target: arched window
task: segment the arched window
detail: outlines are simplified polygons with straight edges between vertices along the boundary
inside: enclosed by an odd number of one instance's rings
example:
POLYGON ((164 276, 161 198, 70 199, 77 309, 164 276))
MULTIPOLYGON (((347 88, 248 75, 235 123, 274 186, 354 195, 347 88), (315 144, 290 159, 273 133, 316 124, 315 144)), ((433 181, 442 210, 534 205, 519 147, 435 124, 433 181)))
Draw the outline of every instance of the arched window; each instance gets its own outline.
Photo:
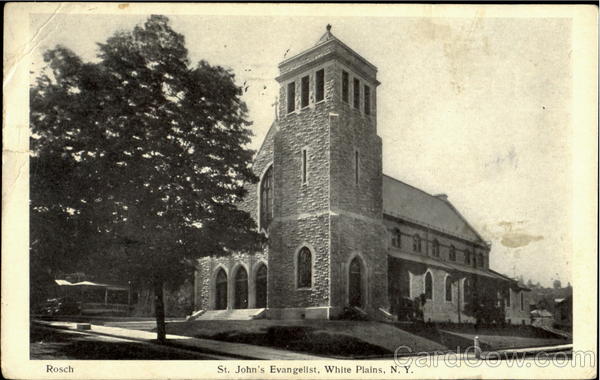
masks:
POLYGON ((349 300, 350 306, 354 306, 361 307, 363 302, 362 297, 362 273, 360 260, 358 256, 351 261, 349 268, 349 300))
POLYGON ((273 168, 274 167, 270 166, 265 173, 260 184, 260 226, 265 229, 269 226, 273 218, 273 168))
POLYGON ((445 297, 446 301, 451 302, 452 302, 452 283, 450 277, 451 276, 446 276, 445 283, 445 297))
POLYGON ((433 288, 433 281, 432 276, 430 272, 425 273, 425 295, 427 300, 432 300, 433 288))
POLYGON ((432 253, 434 257, 439 257, 440 255, 440 246, 438 241, 436 240, 438 239, 434 239, 432 245, 432 253))
POLYGON ((415 234, 413 237, 413 251, 417 252, 421 252, 421 240, 418 234, 415 234))
POLYGON ((469 303, 471 302, 471 298, 472 292, 471 294, 472 286, 471 281, 468 277, 466 278, 465 279, 463 285, 463 299, 465 303, 469 303))
POLYGON ((248 308, 248 276, 247 272, 245 268, 240 266, 236 273, 235 278, 235 298, 234 309, 244 309, 248 308))
POLYGON ((309 249, 305 247, 302 247, 298 254, 297 261, 297 288, 310 288, 312 285, 312 255, 309 249))
POLYGON ((452 245, 450 246, 449 255, 449 260, 452 261, 456 261, 456 250, 454 246, 452 245))
POLYGON ((216 276, 215 285, 215 310, 222 310, 227 309, 227 276, 223 268, 220 268, 216 276))
POLYGON ((392 246, 398 248, 402 247, 401 246, 401 233, 399 229, 396 228, 392 230, 392 246))
POLYGON ((265 308, 267 305, 267 267, 265 264, 261 263, 256 273, 255 282, 255 291, 256 293, 255 298, 256 308, 265 308))

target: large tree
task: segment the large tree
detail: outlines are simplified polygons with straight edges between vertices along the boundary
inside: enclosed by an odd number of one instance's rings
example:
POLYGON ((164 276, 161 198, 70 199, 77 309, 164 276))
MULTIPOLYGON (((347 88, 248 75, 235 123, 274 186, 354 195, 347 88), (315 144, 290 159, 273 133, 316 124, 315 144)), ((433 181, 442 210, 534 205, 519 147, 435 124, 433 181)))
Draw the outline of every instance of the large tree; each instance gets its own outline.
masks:
POLYGON ((190 64, 183 36, 172 30, 165 16, 151 16, 144 24, 129 31, 117 32, 99 47, 98 62, 84 62, 69 49, 59 46, 44 53, 46 68, 32 87, 30 98, 32 139, 31 174, 31 249, 32 267, 51 268, 66 266, 114 275, 148 285, 154 288, 158 339, 165 340, 163 285, 183 279, 195 259, 200 256, 256 249, 262 240, 250 215, 235 206, 245 194, 243 183, 257 181, 249 166, 253 152, 246 147, 251 137, 246 107, 241 98, 242 92, 230 71, 203 61, 194 66, 190 64))

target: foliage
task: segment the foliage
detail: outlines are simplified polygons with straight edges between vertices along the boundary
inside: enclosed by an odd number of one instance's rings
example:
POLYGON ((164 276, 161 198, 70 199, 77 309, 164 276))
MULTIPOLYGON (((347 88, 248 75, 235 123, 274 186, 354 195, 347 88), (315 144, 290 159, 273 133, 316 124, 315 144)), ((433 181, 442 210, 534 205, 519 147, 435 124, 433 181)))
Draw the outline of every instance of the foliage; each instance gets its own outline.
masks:
POLYGON ((30 99, 32 139, 31 173, 32 265, 48 271, 81 269, 112 275, 117 278, 162 285, 183 279, 187 263, 200 256, 257 248, 261 241, 250 215, 235 206, 246 194, 243 183, 257 181, 249 166, 253 152, 245 147, 251 139, 246 107, 232 71, 200 61, 195 67, 190 65, 183 36, 172 30, 165 16, 151 16, 144 24, 129 31, 119 31, 99 46, 98 62, 86 63, 70 50, 60 45, 44 53, 47 67, 31 89, 30 99))

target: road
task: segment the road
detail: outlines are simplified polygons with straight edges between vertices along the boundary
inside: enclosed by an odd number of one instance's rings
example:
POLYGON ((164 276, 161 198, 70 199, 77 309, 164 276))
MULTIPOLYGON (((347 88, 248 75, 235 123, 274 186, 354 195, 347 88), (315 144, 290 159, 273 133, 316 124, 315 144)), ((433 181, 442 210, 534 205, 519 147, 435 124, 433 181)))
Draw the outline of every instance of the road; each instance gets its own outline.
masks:
POLYGON ((227 357, 172 347, 161 346, 138 341, 77 331, 53 328, 32 324, 30 332, 30 359, 35 360, 100 360, 104 359, 109 360, 208 360, 231 359, 227 357))

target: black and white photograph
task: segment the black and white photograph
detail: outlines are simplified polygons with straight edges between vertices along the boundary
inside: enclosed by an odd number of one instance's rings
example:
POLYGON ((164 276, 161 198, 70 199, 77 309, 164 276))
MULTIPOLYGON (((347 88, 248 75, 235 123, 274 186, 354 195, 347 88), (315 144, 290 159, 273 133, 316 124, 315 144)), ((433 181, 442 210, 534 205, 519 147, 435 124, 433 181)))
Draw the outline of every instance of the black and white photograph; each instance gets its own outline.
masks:
POLYGON ((594 378, 597 374, 597 7, 586 5, 508 5, 258 4, 22 3, 5 7, 5 23, 19 19, 19 26, 6 26, 4 59, 2 305, 2 372, 6 378, 303 378, 594 378))

